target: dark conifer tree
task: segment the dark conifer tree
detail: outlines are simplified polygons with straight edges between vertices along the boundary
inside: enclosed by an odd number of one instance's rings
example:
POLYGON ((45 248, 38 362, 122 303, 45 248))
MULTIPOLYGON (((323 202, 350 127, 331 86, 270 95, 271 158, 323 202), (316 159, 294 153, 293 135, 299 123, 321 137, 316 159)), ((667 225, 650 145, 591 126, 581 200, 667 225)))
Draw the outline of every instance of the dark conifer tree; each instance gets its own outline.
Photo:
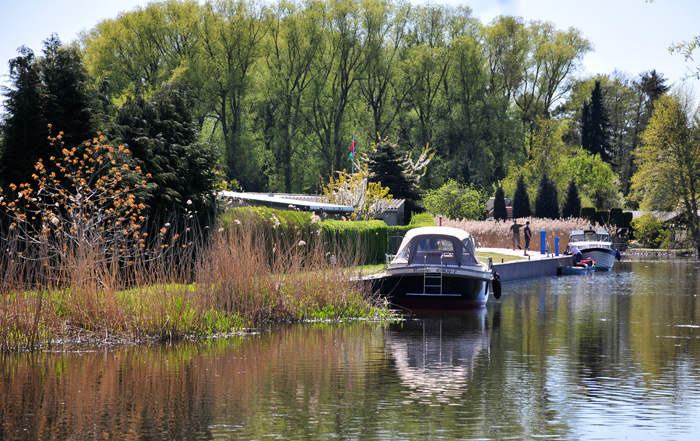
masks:
POLYGON ((611 160, 610 131, 610 122, 604 104, 600 81, 596 80, 594 89, 591 94, 591 99, 589 103, 584 103, 582 111, 582 146, 593 154, 599 154, 604 161, 608 162, 611 160))
POLYGON ((552 180, 548 178, 547 174, 545 172, 540 180, 537 195, 535 201, 535 216, 539 218, 544 218, 555 219, 559 218, 558 193, 556 186, 552 180))
POLYGON ((562 218, 576 217, 580 217, 581 207, 581 201, 575 179, 572 178, 568 185, 566 197, 562 212, 562 218))
POLYGON ((43 108, 45 100, 45 88, 41 80, 40 66, 32 50, 23 46, 20 50, 20 56, 10 61, 10 87, 4 88, 3 93, 7 99, 4 104, 5 110, 5 119, 2 126, 2 144, 0 148, 0 178, 5 189, 8 184, 13 183, 17 185, 31 181, 31 175, 35 172, 34 166, 39 158, 47 158, 56 153, 55 149, 51 147, 47 139, 49 133, 46 120, 43 115, 43 108))
POLYGON ((531 210, 529 198, 526 186, 523 175, 521 174, 518 179, 516 189, 513 200, 513 207, 512 214, 513 218, 522 218, 531 216, 531 210))
POLYGON ((40 60, 42 80, 46 90, 46 99, 43 106, 43 112, 45 119, 52 125, 54 133, 60 131, 65 132, 62 139, 66 147, 75 147, 87 140, 93 139, 101 128, 98 123, 98 90, 89 86, 89 77, 83 65, 81 57, 76 48, 63 46, 60 40, 56 34, 52 34, 44 43, 43 56, 40 60))
POLYGON ((43 58, 36 59, 32 50, 24 47, 20 50, 21 56, 10 61, 10 78, 12 85, 3 91, 7 99, 5 104, 6 116, 3 126, 2 154, 0 158, 0 172, 5 183, 16 183, 31 182, 35 164, 40 157, 48 165, 48 158, 57 154, 59 146, 51 146, 47 139, 51 124, 50 134, 57 137, 62 131, 61 143, 66 147, 75 147, 97 135, 97 112, 93 110, 97 91, 88 87, 88 77, 76 48, 61 47, 60 39, 54 34, 44 42, 43 58))
POLYGON ((167 218, 186 209, 197 209, 202 217, 206 216, 213 207, 212 193, 215 181, 214 170, 217 158, 214 148, 209 144, 198 142, 198 133, 195 124, 191 118, 188 106, 178 88, 165 84, 150 101, 140 97, 127 101, 118 112, 116 121, 119 140, 129 148, 136 165, 140 166, 143 173, 151 175, 146 198, 147 214, 156 219, 167 218))
POLYGON ((494 197, 493 216, 495 220, 507 220, 508 216, 503 188, 499 186, 496 190, 494 197))
POLYGON ((398 145, 390 142, 385 138, 379 140, 368 153, 367 158, 369 175, 368 182, 380 182, 383 187, 389 187, 391 195, 395 198, 405 200, 405 211, 407 211, 406 218, 410 220, 410 214, 422 211, 417 201, 420 197, 417 178, 405 172, 403 165, 403 157, 398 150, 398 145))

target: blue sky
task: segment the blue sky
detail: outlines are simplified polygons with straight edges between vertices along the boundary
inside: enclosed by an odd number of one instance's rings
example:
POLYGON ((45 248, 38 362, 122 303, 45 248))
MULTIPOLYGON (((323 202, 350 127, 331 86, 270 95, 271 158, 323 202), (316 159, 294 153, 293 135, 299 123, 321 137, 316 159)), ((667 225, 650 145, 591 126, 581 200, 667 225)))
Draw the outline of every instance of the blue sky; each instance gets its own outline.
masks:
MULTIPOLYGON (((650 3, 645 0, 436 0, 432 2, 469 6, 484 24, 499 15, 517 15, 529 20, 551 21, 560 29, 577 28, 594 44, 594 51, 583 60, 587 74, 606 74, 618 70, 634 75, 653 69, 664 74, 671 84, 680 82, 689 72, 689 68, 700 65, 700 53, 696 54, 696 62, 686 62, 681 54, 670 54, 667 48, 673 43, 688 40, 700 34, 700 0, 656 0, 650 3)), ((7 85, 8 61, 17 56, 17 48, 24 44, 40 54, 45 39, 55 31, 64 43, 74 40, 80 31, 90 29, 103 19, 116 17, 119 12, 146 5, 149 1, 129 0, 0 0, 0 83, 7 85)), ((691 80, 696 93, 700 93, 699 81, 691 80)), ((416 4, 422 0, 410 0, 416 4)))

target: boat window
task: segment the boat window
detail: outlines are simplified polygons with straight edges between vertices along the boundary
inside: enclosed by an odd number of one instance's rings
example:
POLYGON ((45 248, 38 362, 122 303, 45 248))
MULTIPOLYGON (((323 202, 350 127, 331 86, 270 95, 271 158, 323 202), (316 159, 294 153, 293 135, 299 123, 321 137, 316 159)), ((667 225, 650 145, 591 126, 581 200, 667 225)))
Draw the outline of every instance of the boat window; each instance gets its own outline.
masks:
POLYGON ((408 263, 408 261, 411 251, 411 244, 410 241, 407 245, 400 250, 399 251, 394 258, 393 262, 396 263, 408 263))
POLYGON ((454 251, 452 242, 450 240, 446 239, 427 238, 421 240, 418 244, 418 251, 439 251, 452 252, 454 251))
POLYGON ((463 242, 463 246, 462 265, 477 265, 479 263, 474 254, 475 250, 473 241, 470 239, 465 239, 463 242))
POLYGON ((413 263, 422 264, 420 263, 435 264, 457 265, 457 261, 454 252, 454 246, 451 240, 442 238, 423 238, 418 241, 416 253, 413 259, 413 263))

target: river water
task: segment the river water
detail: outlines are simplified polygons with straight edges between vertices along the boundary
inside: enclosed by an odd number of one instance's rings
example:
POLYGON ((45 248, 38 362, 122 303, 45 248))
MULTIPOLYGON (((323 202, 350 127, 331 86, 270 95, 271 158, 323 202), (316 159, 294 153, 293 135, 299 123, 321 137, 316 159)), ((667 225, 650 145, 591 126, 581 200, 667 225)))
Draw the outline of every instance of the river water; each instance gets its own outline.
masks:
POLYGON ((698 304, 700 265, 689 260, 621 262, 613 272, 545 278, 504 284, 500 303, 491 299, 487 307, 478 311, 408 315, 393 325, 361 322, 338 324, 323 323, 281 326, 241 337, 135 347, 0 355, 0 440, 169 439, 349 439, 376 440, 451 439, 694 440, 700 438, 700 308, 698 304))

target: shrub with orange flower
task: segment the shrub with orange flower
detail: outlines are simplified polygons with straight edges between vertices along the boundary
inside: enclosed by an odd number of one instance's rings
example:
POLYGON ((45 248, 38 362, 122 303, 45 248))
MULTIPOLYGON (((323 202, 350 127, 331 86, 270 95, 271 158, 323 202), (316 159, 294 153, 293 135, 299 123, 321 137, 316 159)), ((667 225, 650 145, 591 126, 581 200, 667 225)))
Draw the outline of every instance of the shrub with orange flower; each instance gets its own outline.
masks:
POLYGON ((0 210, 9 217, 9 227, 12 238, 18 245, 6 248, 13 259, 24 259, 39 262, 45 276, 61 278, 76 276, 83 280, 99 280, 105 264, 128 265, 135 254, 145 246, 145 235, 142 231, 144 205, 137 202, 137 193, 146 187, 146 178, 138 167, 128 166, 129 150, 122 146, 113 147, 104 143, 104 136, 100 134, 91 141, 79 147, 67 148, 62 145, 62 133, 48 139, 61 149, 58 157, 50 157, 47 164, 41 159, 35 164, 34 184, 9 185, 14 195, 8 198, 1 189, 0 210))

